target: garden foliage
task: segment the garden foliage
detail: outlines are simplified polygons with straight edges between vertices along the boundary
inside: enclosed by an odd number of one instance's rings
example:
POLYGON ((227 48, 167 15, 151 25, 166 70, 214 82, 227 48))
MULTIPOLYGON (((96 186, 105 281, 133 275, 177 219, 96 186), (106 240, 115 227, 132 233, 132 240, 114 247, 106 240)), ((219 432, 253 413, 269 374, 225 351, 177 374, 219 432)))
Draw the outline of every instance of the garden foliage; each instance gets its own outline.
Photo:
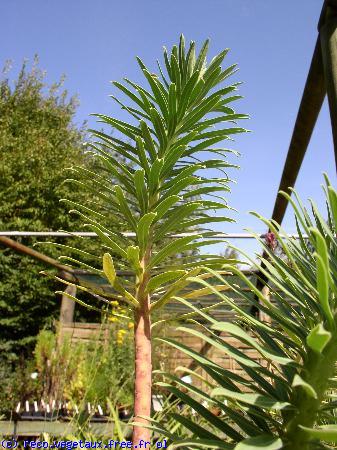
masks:
POLYGON ((264 253, 259 262, 249 258, 254 268, 260 271, 268 281, 271 297, 257 290, 242 271, 233 265, 225 267, 226 271, 233 273, 243 281, 250 292, 244 292, 228 278, 211 269, 207 270, 221 285, 225 286, 270 318, 266 321, 259 320, 237 305, 225 291, 221 292, 206 281, 195 278, 196 282, 209 289, 237 313, 236 323, 219 322, 203 312, 202 317, 209 325, 200 331, 195 328, 184 328, 185 332, 199 337, 235 360, 245 373, 241 376, 218 365, 210 358, 199 354, 180 343, 163 339, 168 344, 192 357, 211 379, 211 389, 207 391, 188 384, 171 374, 163 374, 167 381, 159 383, 192 408, 207 423, 202 426, 178 413, 173 417, 187 429, 189 438, 184 441, 167 432, 174 443, 173 447, 231 449, 241 450, 268 449, 306 450, 310 449, 333 448, 337 440, 336 397, 337 323, 337 237, 337 193, 326 178, 325 188, 327 208, 324 218, 311 201, 311 216, 295 192, 295 201, 286 194, 294 209, 299 239, 287 237, 282 229, 273 221, 267 220, 255 214, 269 229, 274 241, 282 248, 283 252, 275 252, 268 239, 264 240, 256 235, 256 239, 261 243, 264 253), (253 359, 248 351, 242 352, 218 335, 223 331, 258 353, 260 360, 253 359), (215 414, 201 404, 205 401, 216 408, 220 414, 215 414))
POLYGON ((69 406, 76 404, 80 410, 86 408, 87 401, 94 405, 100 404, 106 410, 107 399, 111 399, 114 404, 128 405, 132 404, 133 390, 133 359, 132 330, 127 328, 118 326, 111 329, 108 334, 103 325, 91 342, 81 342, 71 343, 71 339, 66 334, 57 346, 57 335, 48 330, 43 330, 39 333, 35 350, 35 365, 38 375, 39 398, 50 399, 58 399, 69 402, 69 406))

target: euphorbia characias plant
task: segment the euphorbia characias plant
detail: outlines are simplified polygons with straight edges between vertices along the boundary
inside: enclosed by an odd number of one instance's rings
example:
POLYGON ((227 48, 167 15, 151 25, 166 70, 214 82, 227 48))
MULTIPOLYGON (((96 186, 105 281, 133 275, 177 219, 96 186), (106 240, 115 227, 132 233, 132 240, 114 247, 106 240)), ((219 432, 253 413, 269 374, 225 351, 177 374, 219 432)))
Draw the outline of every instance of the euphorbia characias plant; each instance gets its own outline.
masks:
MULTIPOLYGON (((235 322, 219 321, 203 312, 203 330, 181 326, 180 330, 209 344, 210 351, 208 355, 202 355, 179 342, 158 338, 196 360, 196 370, 202 368, 207 375, 207 381, 201 389, 187 383, 170 373, 164 374, 166 382, 159 383, 196 412, 201 419, 199 427, 185 415, 171 414, 170 420, 174 419, 186 429, 186 439, 181 439, 181 428, 179 435, 160 429, 174 444, 172 448, 247 450, 303 450, 336 449, 337 437, 336 400, 337 318, 337 192, 325 175, 326 212, 321 213, 314 202, 310 201, 310 208, 306 208, 297 193, 293 190, 294 198, 287 193, 281 193, 292 204, 299 239, 287 235, 277 222, 265 219, 257 213, 253 213, 270 231, 266 240, 255 234, 263 249, 263 255, 258 260, 238 249, 234 248, 251 263, 253 269, 264 275, 269 291, 269 296, 257 288, 255 283, 240 268, 233 266, 223 267, 235 277, 225 277, 209 268, 219 283, 228 287, 228 291, 245 301, 239 305, 232 296, 209 284, 207 280, 197 279, 201 286, 211 288, 220 301, 236 312, 235 322), (211 357, 212 349, 228 355, 235 360, 241 371, 234 373, 223 367, 211 357), (260 320, 247 311, 247 304, 260 309, 268 319, 260 320), (231 338, 218 337, 220 332, 231 338), (283 252, 276 252, 276 245, 283 252)), ((157 431, 161 425, 156 424, 157 431)))
POLYGON ((176 255, 197 250, 204 246, 214 242, 214 231, 208 230, 211 223, 231 220, 220 212, 228 207, 222 195, 229 191, 229 179, 224 169, 231 166, 224 157, 231 150, 218 146, 220 142, 246 130, 236 126, 236 121, 248 116, 234 113, 231 104, 240 97, 236 95, 237 84, 226 85, 222 83, 236 71, 235 64, 223 70, 221 65, 228 51, 222 51, 207 64, 208 41, 206 41, 197 56, 194 42, 185 50, 184 36, 181 36, 179 46, 173 46, 171 53, 164 49, 165 72, 158 62, 159 75, 153 74, 138 57, 137 60, 146 82, 146 88, 125 78, 124 83, 112 82, 123 95, 122 100, 112 96, 130 116, 130 123, 97 113, 99 121, 114 129, 113 135, 98 131, 91 131, 98 141, 91 144, 95 156, 100 159, 106 169, 99 174, 79 168, 73 168, 73 174, 87 175, 88 183, 72 179, 93 192, 94 197, 101 200, 100 206, 71 203, 101 241, 104 249, 103 264, 98 269, 71 258, 70 262, 104 276, 114 289, 115 294, 104 295, 97 289, 84 288, 93 294, 126 303, 134 317, 135 377, 134 413, 137 420, 133 434, 133 443, 137 446, 140 439, 151 441, 147 418, 151 412, 151 314, 161 308, 190 283, 190 277, 202 276, 203 267, 215 267, 223 262, 217 255, 198 255, 191 258, 171 259, 176 255), (112 213, 124 228, 130 230, 129 234, 122 234, 106 225, 112 213), (130 269, 134 275, 132 283, 116 275, 120 269, 130 269), (220 214, 212 214, 212 209, 220 214))

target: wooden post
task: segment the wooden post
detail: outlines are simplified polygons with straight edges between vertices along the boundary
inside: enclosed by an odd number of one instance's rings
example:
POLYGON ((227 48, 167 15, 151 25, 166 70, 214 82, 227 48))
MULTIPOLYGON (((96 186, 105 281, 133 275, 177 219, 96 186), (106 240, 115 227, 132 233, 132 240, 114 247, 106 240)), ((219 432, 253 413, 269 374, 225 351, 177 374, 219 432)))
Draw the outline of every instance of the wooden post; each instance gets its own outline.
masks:
POLYGON ((336 169, 337 171, 337 7, 332 2, 327 5, 325 17, 322 21, 323 22, 320 26, 320 38, 324 71, 324 75, 328 99, 333 138, 336 169))
MULTIPOLYGON (((63 326, 68 324, 68 325, 73 323, 74 319, 75 302, 71 299, 65 295, 62 295, 61 301, 60 316, 59 322, 56 327, 57 331, 57 347, 60 347, 63 341, 64 334, 63 333, 63 326)), ((76 297, 76 290, 77 292, 76 286, 72 286, 68 285, 64 291, 64 292, 76 297)))
MULTIPOLYGON (((270 290, 268 286, 267 285, 263 286, 261 293, 269 302, 271 300, 270 295, 270 290)), ((271 318, 265 312, 261 311, 260 312, 260 320, 268 324, 271 324, 271 318)))
MULTIPOLYGON (((75 302, 71 299, 66 296, 67 295, 62 295, 61 305, 60 316, 60 325, 68 324, 73 322, 74 316, 75 302)), ((69 286, 71 285, 67 286, 64 292, 75 297, 76 297, 76 286, 69 286)))
MULTIPOLYGON (((326 94, 326 90, 323 65, 322 47, 320 35, 318 36, 305 86, 296 120, 287 155, 272 215, 272 219, 280 225, 284 217, 288 203, 287 199, 278 193, 282 191, 290 192, 289 188, 293 188, 303 161, 318 116, 326 94)), ((329 2, 337 4, 337 0, 326 0, 322 9, 318 27, 321 28, 325 21, 327 6, 329 2)), ((268 280, 261 270, 258 274, 256 286, 262 292, 268 280)), ((250 309, 253 315, 260 316, 260 312, 258 308, 254 306, 250 309)), ((261 262, 261 268, 264 269, 265 265, 261 262)), ((263 257, 267 257, 264 252, 263 257)), ((336 101, 335 105, 337 109, 336 101)))
MULTIPOLYGON (((290 143, 279 187, 279 190, 289 192, 289 187, 294 187, 301 166, 318 116, 326 93, 320 41, 318 37, 316 44, 304 90, 290 143)), ((285 214, 288 203, 286 198, 277 193, 272 218, 281 224, 285 214)))

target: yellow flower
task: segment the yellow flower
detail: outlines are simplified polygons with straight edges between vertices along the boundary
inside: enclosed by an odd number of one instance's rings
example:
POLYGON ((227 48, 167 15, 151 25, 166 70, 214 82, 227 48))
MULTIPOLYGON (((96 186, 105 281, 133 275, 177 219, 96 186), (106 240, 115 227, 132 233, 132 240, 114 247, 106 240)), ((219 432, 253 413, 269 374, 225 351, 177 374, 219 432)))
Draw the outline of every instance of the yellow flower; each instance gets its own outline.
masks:
POLYGON ((130 329, 134 327, 134 323, 133 322, 129 322, 128 324, 128 328, 130 329))
POLYGON ((122 329, 121 329, 117 331, 117 338, 116 340, 118 345, 121 345, 123 343, 125 332, 126 334, 126 330, 122 329))

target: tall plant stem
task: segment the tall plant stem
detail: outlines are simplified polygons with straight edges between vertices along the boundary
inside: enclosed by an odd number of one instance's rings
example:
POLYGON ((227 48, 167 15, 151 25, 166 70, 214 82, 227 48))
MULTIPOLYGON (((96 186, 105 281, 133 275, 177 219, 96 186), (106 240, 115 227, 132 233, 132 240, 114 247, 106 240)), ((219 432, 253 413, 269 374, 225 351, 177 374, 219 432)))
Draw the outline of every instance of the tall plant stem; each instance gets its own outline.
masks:
POLYGON ((308 450, 312 448, 312 443, 309 442, 308 435, 300 426, 304 426, 310 428, 314 427, 317 419, 319 410, 321 406, 327 389, 329 385, 329 379, 335 374, 335 364, 337 357, 337 329, 332 332, 332 337, 329 343, 321 354, 310 351, 301 375, 304 380, 312 386, 316 393, 317 397, 315 398, 302 389, 300 390, 296 389, 290 403, 295 405, 296 409, 287 424, 284 436, 285 450, 308 450))
MULTIPOLYGON (((140 305, 135 311, 134 315, 135 321, 134 346, 135 344, 135 373, 134 396, 134 417, 136 422, 145 425, 149 425, 149 421, 140 416, 145 416, 150 417, 151 411, 152 368, 151 339, 150 295, 145 294, 148 281, 148 275, 146 272, 140 278, 137 293, 137 299, 140 305)), ((134 425, 133 432, 133 446, 139 446, 140 439, 150 442, 151 433, 149 429, 140 425, 134 425)), ((141 262, 141 266, 145 268, 150 256, 150 246, 141 262)))

